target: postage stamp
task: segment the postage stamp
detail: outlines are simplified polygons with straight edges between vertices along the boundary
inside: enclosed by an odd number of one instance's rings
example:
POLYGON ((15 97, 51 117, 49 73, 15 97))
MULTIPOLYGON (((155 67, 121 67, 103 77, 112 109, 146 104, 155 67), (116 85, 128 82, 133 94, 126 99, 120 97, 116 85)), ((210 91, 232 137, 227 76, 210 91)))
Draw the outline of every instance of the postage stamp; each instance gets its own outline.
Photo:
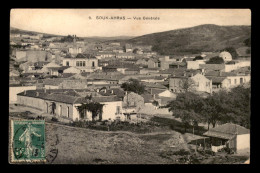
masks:
POLYGON ((44 162, 46 161, 45 152, 45 121, 43 120, 11 120, 11 152, 10 150, 11 158, 11 163, 16 162, 44 162))

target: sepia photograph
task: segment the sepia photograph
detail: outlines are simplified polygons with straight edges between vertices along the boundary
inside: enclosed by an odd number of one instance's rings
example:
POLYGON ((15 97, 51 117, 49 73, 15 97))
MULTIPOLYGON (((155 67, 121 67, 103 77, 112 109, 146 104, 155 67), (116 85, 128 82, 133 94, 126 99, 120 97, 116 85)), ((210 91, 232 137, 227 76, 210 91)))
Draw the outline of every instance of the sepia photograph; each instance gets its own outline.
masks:
POLYGON ((14 8, 10 10, 9 49, 9 137, 8 160, 9 164, 35 164, 39 165, 58 164, 109 165, 219 164, 250 164, 251 74, 251 9, 245 9, 118 9, 28 8, 14 8))

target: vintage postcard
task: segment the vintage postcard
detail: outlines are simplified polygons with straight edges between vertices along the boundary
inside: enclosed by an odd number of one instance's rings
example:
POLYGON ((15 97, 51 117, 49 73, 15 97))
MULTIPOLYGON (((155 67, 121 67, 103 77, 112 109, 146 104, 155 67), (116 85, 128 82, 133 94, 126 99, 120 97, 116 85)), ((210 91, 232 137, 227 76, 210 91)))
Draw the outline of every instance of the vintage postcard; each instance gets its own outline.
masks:
POLYGON ((12 9, 10 13, 9 78, 9 164, 16 164, 250 164, 250 123, 251 75, 251 9, 30 9, 26 9, 12 9))

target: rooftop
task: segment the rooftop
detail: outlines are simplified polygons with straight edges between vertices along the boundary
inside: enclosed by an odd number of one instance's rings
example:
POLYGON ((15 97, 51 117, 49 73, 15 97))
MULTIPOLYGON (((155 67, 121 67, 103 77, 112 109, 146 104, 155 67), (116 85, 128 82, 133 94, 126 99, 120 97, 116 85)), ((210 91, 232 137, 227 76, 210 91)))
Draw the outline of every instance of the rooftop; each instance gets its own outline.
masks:
POLYGON ((225 64, 199 64, 199 67, 203 69, 216 70, 221 70, 225 69, 225 64))
MULTIPOLYGON (((44 90, 29 90, 25 92, 22 92, 16 95, 28 96, 29 97, 40 98, 46 100, 54 101, 59 102, 73 104, 78 104, 87 102, 87 101, 86 97, 82 96, 83 95, 78 92, 83 92, 91 94, 90 90, 86 89, 85 90, 83 89, 53 89, 49 90, 45 90, 47 91, 45 93, 44 90)), ((115 95, 113 96, 94 96, 92 97, 92 101, 97 102, 106 102, 121 101, 123 100, 115 95)))
POLYGON ((226 123, 226 124, 221 125, 211 129, 205 133, 203 134, 207 136, 222 138, 225 139, 230 139, 232 138, 236 135, 249 134, 250 132, 250 130, 243 127, 242 126, 230 123, 226 123))

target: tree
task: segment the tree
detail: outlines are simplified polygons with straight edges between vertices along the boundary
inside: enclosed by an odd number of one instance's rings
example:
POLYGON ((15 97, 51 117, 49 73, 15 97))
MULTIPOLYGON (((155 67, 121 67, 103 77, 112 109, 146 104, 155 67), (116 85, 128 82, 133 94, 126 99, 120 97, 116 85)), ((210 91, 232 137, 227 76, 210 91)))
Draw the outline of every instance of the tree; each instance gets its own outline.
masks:
POLYGON ((250 107, 251 89, 249 88, 244 88, 243 86, 239 86, 232 89, 228 96, 229 107, 229 111, 231 115, 232 114, 234 118, 232 120, 233 122, 245 127, 248 128, 250 127, 250 107))
POLYGON ((130 78, 129 81, 122 84, 121 87, 122 88, 126 91, 131 91, 136 93, 139 94, 139 95, 144 93, 145 89, 144 85, 141 84, 138 80, 130 78))
POLYGON ((155 106, 158 106, 159 105, 158 101, 155 100, 151 103, 155 106))
POLYGON ((221 51, 226 51, 230 53, 231 54, 233 59, 237 59, 238 57, 238 55, 236 49, 233 47, 228 47, 224 49, 221 51))
POLYGON ((214 128, 217 123, 226 123, 231 122, 245 127, 248 128, 250 127, 250 88, 245 88, 242 86, 241 86, 233 88, 230 92, 224 91, 219 91, 218 93, 214 93, 210 96, 206 98, 205 97, 203 108, 202 106, 201 114, 202 114, 204 118, 204 122, 208 122, 208 128, 211 123, 214 128))
POLYGON ((194 61, 198 60, 202 60, 205 59, 201 56, 197 56, 192 60, 194 61))
POLYGON ((251 38, 249 38, 245 40, 242 42, 246 45, 245 46, 251 47, 251 38))
POLYGON ((156 110, 158 105, 159 107, 159 105, 158 101, 154 100, 152 103, 152 106, 153 104, 156 108, 156 110))
POLYGON ((205 63, 207 64, 224 64, 224 62, 223 58, 216 56, 217 57, 213 57, 209 59, 210 60, 205 63))
POLYGON ((195 84, 193 80, 189 78, 188 79, 184 79, 181 83, 181 86, 180 86, 184 91, 185 92, 189 92, 194 90, 194 84, 195 84))
POLYGON ((133 53, 137 53, 138 49, 139 48, 135 48, 133 51, 133 53))
POLYGON ((79 106, 77 106, 77 108, 81 116, 81 117, 85 117, 86 110, 87 111, 88 111, 92 113, 92 121, 94 121, 97 116, 99 116, 99 120, 103 120, 102 119, 103 108, 104 104, 101 104, 97 102, 95 102, 91 101, 87 103, 83 103, 79 106))
POLYGON ((190 92, 185 92, 187 93, 182 93, 177 96, 176 100, 174 100, 170 102, 165 106, 169 108, 169 111, 173 112, 173 116, 174 116, 181 119, 183 124, 184 124, 185 131, 186 133, 186 129, 191 125, 192 125, 194 129, 194 126, 197 126, 198 123, 201 122, 203 117, 200 114, 200 108, 201 108, 203 103, 203 99, 199 97, 199 96, 195 94, 190 92))

